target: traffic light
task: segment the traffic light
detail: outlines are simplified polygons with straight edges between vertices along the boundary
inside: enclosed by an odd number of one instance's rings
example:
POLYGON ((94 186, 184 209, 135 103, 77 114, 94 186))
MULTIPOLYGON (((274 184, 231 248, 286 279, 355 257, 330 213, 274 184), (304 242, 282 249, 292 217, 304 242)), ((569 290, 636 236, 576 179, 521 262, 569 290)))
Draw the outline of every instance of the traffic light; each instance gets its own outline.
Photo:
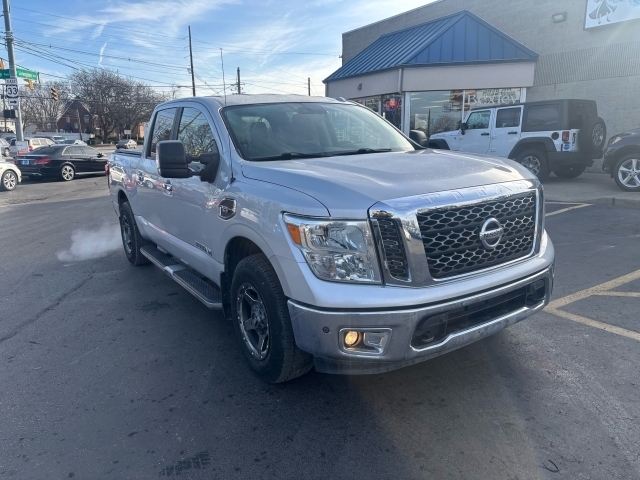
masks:
POLYGON ((57 101, 59 100, 58 93, 56 87, 51 87, 51 96, 53 100, 57 101))
POLYGON ((28 79, 24 79, 27 84, 27 85, 30 90, 34 90, 35 89, 34 82, 32 80, 28 79))

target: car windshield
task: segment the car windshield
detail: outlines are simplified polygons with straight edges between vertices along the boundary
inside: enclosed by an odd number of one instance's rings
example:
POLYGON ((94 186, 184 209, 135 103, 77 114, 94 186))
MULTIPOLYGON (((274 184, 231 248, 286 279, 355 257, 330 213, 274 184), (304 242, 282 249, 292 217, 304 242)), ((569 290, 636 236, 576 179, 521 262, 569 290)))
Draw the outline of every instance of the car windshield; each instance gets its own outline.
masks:
POLYGON ((396 129, 377 115, 366 108, 351 104, 317 103, 276 103, 272 104, 247 105, 227 107, 222 112, 234 142, 242 158, 253 161, 372 153, 383 151, 409 151, 414 149, 411 143, 396 129))

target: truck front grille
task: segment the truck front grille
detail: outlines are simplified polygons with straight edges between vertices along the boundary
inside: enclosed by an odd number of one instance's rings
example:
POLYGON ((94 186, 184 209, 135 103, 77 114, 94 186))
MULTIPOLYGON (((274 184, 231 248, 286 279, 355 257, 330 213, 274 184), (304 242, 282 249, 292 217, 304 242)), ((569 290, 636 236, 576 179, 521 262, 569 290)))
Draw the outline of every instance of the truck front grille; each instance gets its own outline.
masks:
POLYGON ((392 277, 398 280, 408 281, 408 270, 407 261, 401 236, 396 222, 388 219, 378 219, 377 222, 379 227, 384 254, 387 270, 392 277))
POLYGON ((534 192, 513 196, 507 199, 453 208, 447 208, 418 212, 417 217, 427 258, 430 273, 433 278, 440 279, 497 265, 526 256, 532 252, 534 244, 536 217, 536 196, 534 192), (505 229, 499 245, 493 249, 486 249, 481 242, 479 234, 483 223, 490 218, 496 218, 505 229))

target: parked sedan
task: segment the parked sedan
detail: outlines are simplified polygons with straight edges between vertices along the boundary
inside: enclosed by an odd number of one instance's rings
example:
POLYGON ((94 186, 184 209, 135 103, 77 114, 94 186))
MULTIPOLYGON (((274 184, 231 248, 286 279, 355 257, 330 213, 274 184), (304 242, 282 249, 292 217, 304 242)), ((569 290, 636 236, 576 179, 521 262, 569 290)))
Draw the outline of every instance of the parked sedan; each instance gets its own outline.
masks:
POLYGON ((121 140, 117 142, 116 147, 118 149, 134 149, 138 146, 136 141, 132 139, 121 139, 121 140))
POLYGON ((604 171, 610 173, 620 188, 626 191, 635 191, 640 192, 640 128, 613 136, 609 141, 608 145, 604 153, 604 161, 602 167, 604 171))
POLYGON ((19 169, 12 163, 4 161, 0 161, 0 190, 10 191, 15 189, 17 185, 21 182, 21 173, 19 169))
POLYGON ((47 147, 43 147, 34 152, 16 159, 15 163, 24 175, 37 179, 48 177, 59 178, 65 181, 71 181, 78 175, 104 173, 107 160, 103 153, 91 147, 78 145, 55 145, 47 147))

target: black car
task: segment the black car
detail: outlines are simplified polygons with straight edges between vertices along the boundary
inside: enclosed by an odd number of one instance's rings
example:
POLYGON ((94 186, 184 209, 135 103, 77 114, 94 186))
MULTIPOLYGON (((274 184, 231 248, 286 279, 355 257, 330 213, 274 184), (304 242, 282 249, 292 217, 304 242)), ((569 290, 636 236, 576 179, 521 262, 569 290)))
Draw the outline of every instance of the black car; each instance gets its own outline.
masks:
POLYGON ((620 188, 626 191, 636 191, 640 192, 640 128, 616 135, 610 138, 607 148, 604 153, 604 159, 602 167, 605 172, 610 173, 620 188))
POLYGON ((65 181, 73 180, 76 175, 104 173, 107 160, 103 153, 91 147, 78 145, 55 145, 47 147, 42 147, 27 155, 16 158, 15 163, 21 171, 23 176, 37 179, 47 177, 59 178, 65 181))

